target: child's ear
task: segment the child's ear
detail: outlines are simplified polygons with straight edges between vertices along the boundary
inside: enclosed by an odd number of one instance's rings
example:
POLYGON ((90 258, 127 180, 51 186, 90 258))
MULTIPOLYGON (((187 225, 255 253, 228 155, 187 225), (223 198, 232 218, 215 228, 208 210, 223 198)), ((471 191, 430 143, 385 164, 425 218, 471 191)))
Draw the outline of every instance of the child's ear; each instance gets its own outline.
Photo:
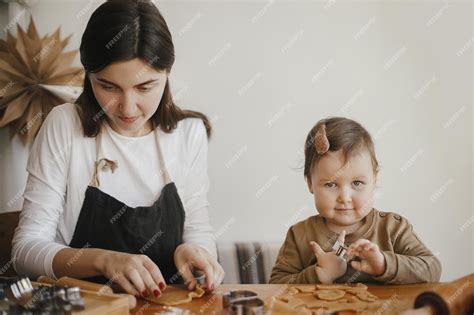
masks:
POLYGON ((312 186, 312 183, 311 176, 308 176, 305 178, 308 186, 308 188, 311 194, 314 194, 312 186))

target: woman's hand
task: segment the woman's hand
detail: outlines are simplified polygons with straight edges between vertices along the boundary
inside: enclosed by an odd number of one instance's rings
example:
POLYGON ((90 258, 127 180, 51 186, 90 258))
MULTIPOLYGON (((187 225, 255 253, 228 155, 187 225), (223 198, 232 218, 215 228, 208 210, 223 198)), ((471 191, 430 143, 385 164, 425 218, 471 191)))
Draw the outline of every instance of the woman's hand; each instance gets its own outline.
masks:
MULTIPOLYGON (((314 253, 317 259, 316 271, 318 278, 320 282, 325 284, 332 283, 338 278, 345 274, 347 267, 347 262, 335 255, 334 251, 329 252, 325 252, 320 246, 317 242, 311 241, 310 243, 310 247, 314 253)), ((345 237, 345 230, 338 236, 338 240, 344 243, 345 237)))
POLYGON ((175 251, 174 256, 175 264, 179 272, 183 278, 187 286, 188 290, 193 290, 197 282, 193 275, 193 269, 201 270, 206 275, 206 284, 205 286, 209 292, 213 291, 223 280, 225 274, 223 269, 216 259, 209 254, 205 249, 193 244, 185 243, 178 246, 175 251))
POLYGON ((148 256, 144 255, 131 254, 106 250, 104 250, 97 258, 95 263, 99 271, 106 277, 121 286, 126 293, 135 295, 138 299, 139 296, 145 297, 152 293, 157 297, 161 296, 161 292, 166 287, 164 279, 159 268, 148 256))
POLYGON ((379 248, 378 245, 366 239, 360 239, 350 245, 347 252, 349 261, 355 255, 360 257, 361 261, 352 261, 351 266, 355 269, 369 274, 374 276, 378 276, 382 275, 385 271, 386 267, 386 263, 385 258, 379 248))

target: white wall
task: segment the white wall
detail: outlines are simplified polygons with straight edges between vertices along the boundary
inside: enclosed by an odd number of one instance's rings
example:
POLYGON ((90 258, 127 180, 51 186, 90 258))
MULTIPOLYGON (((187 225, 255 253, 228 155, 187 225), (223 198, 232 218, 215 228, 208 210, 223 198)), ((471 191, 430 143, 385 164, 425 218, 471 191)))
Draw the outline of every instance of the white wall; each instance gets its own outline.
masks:
MULTIPOLYGON (((471 190, 472 188, 471 196, 474 196, 474 167, 471 167, 472 174, 471 177, 471 190)), ((471 147, 471 151, 472 165, 474 165, 474 136, 471 137, 472 142, 471 147)), ((471 78, 474 71, 474 55, 471 51, 471 78)), ((474 200, 473 202, 474 197, 471 197, 472 205, 471 203, 472 218, 474 218, 474 200)), ((474 250, 472 250, 473 257, 472 262, 472 270, 474 270, 474 250)), ((474 5, 472 6, 471 7, 471 16, 474 16, 474 5)), ((472 232, 473 246, 474 244, 474 228, 471 228, 472 232)), ((471 110, 472 118, 472 122, 474 122, 474 110, 471 110)), ((471 127, 472 129, 472 125, 471 123, 471 127)), ((471 128, 471 132, 473 131, 471 128)), ((472 20, 471 23, 472 25, 472 20)))
MULTIPOLYGON (((172 87, 180 105, 207 113, 213 121, 214 133, 210 146, 210 164, 212 219, 220 241, 251 240, 282 241, 289 226, 316 212, 302 177, 303 156, 302 151, 305 135, 318 119, 331 115, 344 115, 362 122, 376 139, 376 148, 381 168, 376 206, 382 210, 398 212, 408 218, 427 245, 438 255, 443 265, 442 281, 450 280, 474 271, 473 146, 473 26, 473 11, 471 2, 399 1, 322 1, 235 2, 201 1, 165 1, 158 4, 173 33, 177 56, 172 75, 172 87)), ((60 24, 64 35, 75 32, 70 46, 78 47, 82 31, 96 4, 88 1, 43 1, 31 9, 40 32, 51 32, 60 24)))

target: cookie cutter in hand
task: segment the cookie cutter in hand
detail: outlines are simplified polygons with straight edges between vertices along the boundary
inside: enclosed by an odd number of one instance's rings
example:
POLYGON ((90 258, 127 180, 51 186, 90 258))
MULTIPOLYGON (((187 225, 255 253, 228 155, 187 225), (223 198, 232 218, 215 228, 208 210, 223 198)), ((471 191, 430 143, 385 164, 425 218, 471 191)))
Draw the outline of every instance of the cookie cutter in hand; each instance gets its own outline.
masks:
POLYGON ((344 243, 337 239, 332 248, 335 253, 335 255, 344 260, 347 261, 348 255, 347 253, 348 247, 344 245, 344 243))
POLYGON ((207 279, 205 273, 200 270, 196 269, 193 270, 193 275, 197 283, 197 284, 201 285, 201 286, 205 284, 207 279))
POLYGON ((257 294, 251 291, 245 290, 233 290, 223 295, 222 299, 223 301, 223 308, 228 311, 228 314, 237 315, 264 315, 264 302, 259 298, 257 294))
POLYGON ((344 243, 338 240, 337 239, 332 248, 336 255, 337 256, 342 259, 348 263, 350 263, 353 261, 359 261, 361 260, 359 256, 355 256, 355 255, 350 259, 348 259, 348 253, 347 255, 348 247, 344 245, 344 243))

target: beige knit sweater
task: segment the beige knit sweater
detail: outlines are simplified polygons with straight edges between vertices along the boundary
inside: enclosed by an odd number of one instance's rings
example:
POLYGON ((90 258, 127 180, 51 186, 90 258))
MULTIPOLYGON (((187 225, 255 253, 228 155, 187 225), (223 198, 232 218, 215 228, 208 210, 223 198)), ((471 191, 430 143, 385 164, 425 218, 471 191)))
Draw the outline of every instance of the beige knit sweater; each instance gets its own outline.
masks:
MULTIPOLYGON (((423 243, 413 230, 412 226, 406 219, 395 213, 378 211, 374 209, 366 216, 364 225, 356 232, 346 235, 345 244, 347 246, 359 239, 367 239, 377 244, 382 252, 386 260, 386 271, 380 276, 373 276, 356 270, 349 265, 345 274, 336 280, 337 283, 356 282, 393 284, 403 284, 425 282, 438 282, 441 274, 441 265, 439 261, 423 243)), ((338 235, 328 229, 321 215, 315 215, 290 227, 285 240, 280 250, 270 278, 270 283, 293 283, 304 284, 320 282, 316 273, 316 266, 317 260, 309 245, 309 241, 316 241, 326 251, 330 251, 338 235)))

